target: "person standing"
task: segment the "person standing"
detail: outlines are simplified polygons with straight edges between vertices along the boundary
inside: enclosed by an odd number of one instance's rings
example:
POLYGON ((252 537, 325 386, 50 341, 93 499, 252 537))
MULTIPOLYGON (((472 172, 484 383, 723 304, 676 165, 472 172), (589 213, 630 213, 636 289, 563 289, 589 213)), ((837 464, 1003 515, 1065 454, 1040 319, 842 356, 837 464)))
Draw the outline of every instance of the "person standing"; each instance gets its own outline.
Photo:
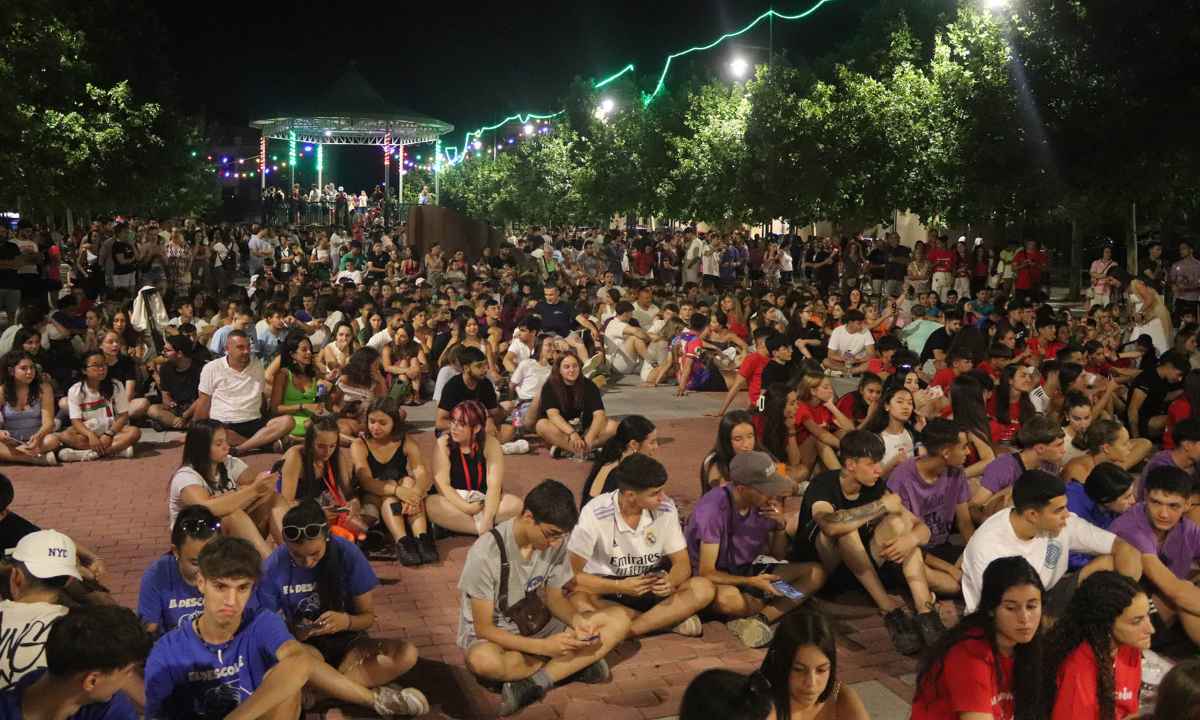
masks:
POLYGON ((1171 266, 1167 276, 1174 298, 1174 309, 1177 317, 1189 312, 1195 316, 1200 309, 1200 261, 1194 255, 1194 249, 1191 243, 1183 240, 1179 245, 1179 252, 1180 258, 1171 266))
POLYGON ((1038 248, 1038 241, 1031 239, 1027 239, 1024 244, 1024 248, 1016 253, 1013 258, 1013 268, 1016 273, 1016 277, 1014 285, 1014 295, 1016 299, 1029 300, 1033 294, 1042 292, 1042 276, 1049 264, 1049 257, 1046 252, 1038 248))

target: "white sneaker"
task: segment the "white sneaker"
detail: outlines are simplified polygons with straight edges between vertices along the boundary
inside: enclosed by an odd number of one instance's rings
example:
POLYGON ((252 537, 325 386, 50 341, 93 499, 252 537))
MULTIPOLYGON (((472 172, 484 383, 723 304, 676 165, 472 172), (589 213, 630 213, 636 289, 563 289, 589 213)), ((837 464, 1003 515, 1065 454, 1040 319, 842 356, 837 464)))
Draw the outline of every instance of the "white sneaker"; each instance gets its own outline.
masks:
POLYGON ((530 445, 528 441, 524 439, 518 439, 501 445, 504 455, 514 455, 525 454, 530 451, 530 445))
POLYGON ((703 626, 698 615, 692 615, 671 629, 672 632, 686 637, 700 637, 703 633, 703 626))
POLYGON ((134 447, 135 446, 131 445, 126 448, 117 454, 119 457, 126 458, 134 458, 134 447))
POLYGON ((590 378, 592 374, 599 369, 603 361, 603 355, 600 353, 594 353, 581 368, 581 375, 590 378))
POLYGON ((59 461, 57 457, 53 451, 44 453, 43 459, 46 464, 50 466, 55 466, 59 465, 59 461))
POLYGON ((430 711, 430 705, 422 692, 414 688, 405 688, 401 689, 386 685, 376 689, 373 707, 376 713, 384 717, 405 716, 418 716, 426 714, 430 711))
POLYGON ((63 448, 58 451, 58 457, 61 462, 83 462, 96 460, 99 456, 95 451, 89 450, 78 450, 71 448, 63 448))

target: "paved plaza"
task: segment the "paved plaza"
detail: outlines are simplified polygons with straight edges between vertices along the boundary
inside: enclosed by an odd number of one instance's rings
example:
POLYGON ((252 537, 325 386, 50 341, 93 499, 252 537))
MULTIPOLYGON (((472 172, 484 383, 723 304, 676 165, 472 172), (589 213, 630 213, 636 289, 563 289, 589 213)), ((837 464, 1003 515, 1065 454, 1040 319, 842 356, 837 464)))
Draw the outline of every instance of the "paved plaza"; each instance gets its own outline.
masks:
MULTIPOLYGON (((169 478, 181 459, 181 436, 164 437, 148 431, 145 438, 157 442, 140 445, 138 459, 74 464, 58 468, 5 467, 16 488, 15 510, 40 525, 62 530, 96 549, 109 566, 108 584, 121 603, 134 608, 141 574, 154 558, 168 549, 167 492, 169 478)), ((442 563, 408 570, 395 563, 373 563, 383 585, 376 598, 377 634, 407 638, 419 647, 422 662, 404 682, 424 689, 435 710, 431 718, 495 718, 499 697, 481 688, 463 668, 462 653, 454 643, 457 625, 458 597, 456 586, 470 541, 460 537, 440 541, 442 563)), ((551 720, 555 718, 652 719, 674 717, 686 684, 700 671, 718 666, 748 673, 762 661, 763 651, 746 649, 721 623, 709 622, 701 639, 667 635, 623 643, 610 659, 612 682, 594 686, 574 684, 552 691, 545 700, 515 716, 528 720, 551 720)), ((814 601, 835 619, 840 630, 839 677, 859 690, 874 719, 889 720, 907 717, 916 660, 895 653, 879 615, 856 598, 818 598, 814 601)), ((642 389, 619 384, 604 395, 609 412, 617 416, 639 412, 657 422, 661 445, 658 455, 670 474, 667 490, 685 510, 697 499, 700 460, 711 446, 718 420, 702 415, 719 407, 721 395, 711 394, 675 398, 674 388, 642 389)), ((557 478, 578 493, 590 466, 584 463, 551 459, 543 448, 534 454, 509 458, 504 489, 521 496, 543 478, 557 478)), ((428 404, 410 413, 427 463, 431 462, 433 405, 428 404)), ((247 459, 255 471, 268 468, 277 456, 258 454, 247 459)))

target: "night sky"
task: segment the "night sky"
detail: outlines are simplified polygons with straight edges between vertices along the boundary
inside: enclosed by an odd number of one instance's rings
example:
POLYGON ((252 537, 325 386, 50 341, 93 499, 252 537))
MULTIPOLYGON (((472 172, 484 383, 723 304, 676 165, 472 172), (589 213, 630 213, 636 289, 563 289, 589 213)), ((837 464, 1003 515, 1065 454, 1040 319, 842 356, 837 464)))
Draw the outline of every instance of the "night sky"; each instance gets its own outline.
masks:
MULTIPOLYGON (((457 130, 443 141, 458 146, 465 131, 518 112, 553 112, 573 77, 602 78, 632 61, 640 72, 657 75, 667 54, 711 41, 722 33, 742 27, 771 6, 767 0, 608 0, 592 2, 455 2, 366 4, 314 2, 273 3, 209 0, 200 6, 188 2, 157 5, 166 33, 166 59, 179 78, 179 89, 188 110, 227 123, 244 125, 256 115, 320 92, 353 62, 388 102, 450 122, 457 130)), ((859 28, 863 0, 833 0, 803 22, 775 22, 775 46, 793 59, 829 53, 859 28)), ((719 71, 736 50, 717 48, 694 60, 719 71)), ((734 41, 750 45, 768 45, 766 22, 734 41)), ((808 9, 816 0, 791 0, 774 5, 778 12, 795 13, 808 9)), ((343 164, 358 166, 354 152, 339 150, 343 164)), ((359 175, 357 166, 338 172, 359 175)))

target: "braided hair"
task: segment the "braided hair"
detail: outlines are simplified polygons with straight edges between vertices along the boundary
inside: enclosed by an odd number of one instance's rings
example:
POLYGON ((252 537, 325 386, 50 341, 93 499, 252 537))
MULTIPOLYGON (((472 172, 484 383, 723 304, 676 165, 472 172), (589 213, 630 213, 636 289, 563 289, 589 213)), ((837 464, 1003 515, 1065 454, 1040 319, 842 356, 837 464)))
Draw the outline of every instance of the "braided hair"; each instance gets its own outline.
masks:
POLYGON ((1097 697, 1099 708, 1098 720, 1115 720, 1116 714, 1114 691, 1114 666, 1112 628, 1116 620, 1142 591, 1134 581, 1116 572, 1100 571, 1090 576, 1078 587, 1063 617, 1057 622, 1047 637, 1045 675, 1049 678, 1055 678, 1055 682, 1046 684, 1046 707, 1053 707, 1057 689, 1058 672, 1068 656, 1085 642, 1089 645, 1095 657, 1097 697))

